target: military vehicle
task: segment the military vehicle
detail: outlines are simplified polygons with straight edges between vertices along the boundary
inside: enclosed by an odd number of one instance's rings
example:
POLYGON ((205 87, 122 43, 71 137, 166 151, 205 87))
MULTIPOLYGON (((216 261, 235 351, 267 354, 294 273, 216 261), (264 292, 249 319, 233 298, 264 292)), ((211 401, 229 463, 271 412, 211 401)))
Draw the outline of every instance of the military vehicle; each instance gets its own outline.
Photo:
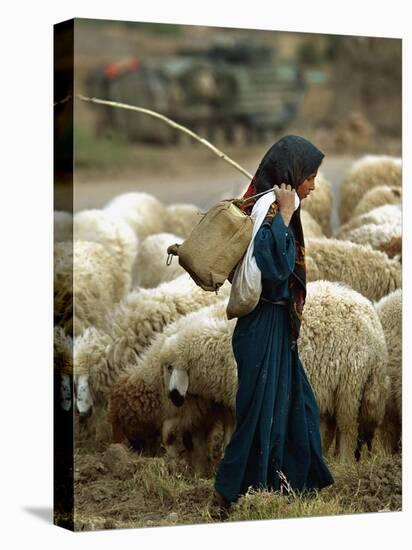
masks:
MULTIPOLYGON (((109 65, 93 74, 88 81, 88 93, 97 97, 131 104, 154 110, 169 117, 215 143, 225 141, 242 143, 259 140, 283 130, 295 117, 302 102, 306 86, 300 66, 292 62, 277 60, 272 49, 249 42, 241 42, 233 45, 215 44, 203 51, 183 49, 172 56, 142 61, 131 59, 121 63, 109 65)), ((188 141, 192 138, 160 121, 146 115, 118 109, 107 108, 100 124, 99 130, 111 127, 133 141, 143 141, 165 143, 188 141)))

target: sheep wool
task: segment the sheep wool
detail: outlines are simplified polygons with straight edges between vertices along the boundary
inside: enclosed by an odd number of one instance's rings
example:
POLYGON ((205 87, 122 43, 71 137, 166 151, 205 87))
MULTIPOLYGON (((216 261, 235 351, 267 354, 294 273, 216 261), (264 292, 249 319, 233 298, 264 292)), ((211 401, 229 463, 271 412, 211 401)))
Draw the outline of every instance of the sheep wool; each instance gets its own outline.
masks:
POLYGON ((353 229, 345 234, 345 239, 357 244, 366 245, 370 245, 373 249, 383 251, 391 258, 402 254, 402 228, 400 224, 394 224, 390 222, 380 224, 367 224, 353 229))
POLYGON ((66 334, 62 327, 54 326, 54 367, 58 372, 73 376, 73 341, 70 335, 66 334))
POLYGON ((203 477, 209 477, 214 475, 218 463, 223 456, 225 448, 229 441, 235 426, 235 419, 231 411, 220 404, 209 402, 209 406, 204 410, 201 418, 197 426, 193 419, 188 423, 187 418, 169 417, 163 422, 161 432, 161 443, 167 454, 172 458, 185 460, 193 472, 195 472, 203 477))
POLYGON ((302 209, 301 214, 301 218, 303 230, 305 238, 316 237, 320 238, 325 236, 321 227, 317 221, 310 215, 308 211, 302 209))
POLYGON ((163 333, 157 334, 136 362, 127 368, 112 387, 110 393, 109 417, 113 427, 113 433, 119 442, 125 437, 131 442, 138 440, 148 441, 159 434, 166 419, 170 419, 165 428, 169 432, 177 422, 182 433, 199 425, 202 419, 206 418, 212 405, 208 399, 201 396, 190 395, 179 407, 175 406, 169 397, 164 381, 167 377, 168 365, 162 363, 160 354, 166 339, 174 334, 179 333, 186 324, 192 323, 199 318, 212 315, 218 315, 223 319, 227 304, 225 300, 181 318, 166 327, 163 333))
POLYGON ((222 286, 218 294, 204 291, 193 282, 188 275, 184 274, 175 280, 161 285, 155 289, 139 289, 131 291, 125 299, 114 307, 105 317, 105 331, 91 327, 79 338, 75 342, 75 368, 87 368, 89 373, 88 381, 94 404, 101 409, 106 410, 110 388, 120 375, 131 365, 135 365, 153 338, 170 324, 177 320, 210 304, 223 308, 220 304, 227 300, 229 283, 222 286))
POLYGON ((385 336, 388 352, 388 372, 391 383, 391 391, 387 403, 385 418, 382 426, 383 438, 388 444, 390 451, 394 451, 398 450, 401 438, 402 424, 402 290, 398 289, 384 297, 374 304, 382 325, 385 336))
POLYGON ((383 185, 378 185, 365 193, 356 206, 350 219, 355 218, 374 209, 387 204, 400 204, 402 200, 402 187, 383 185))
POLYGON ((402 162, 400 158, 384 155, 366 155, 355 162, 342 182, 341 191, 341 202, 339 208, 339 217, 341 223, 346 223, 352 216, 356 206, 367 191, 375 187, 385 185, 398 188, 402 186, 402 162))
MULTIPOLYGON (((200 316, 196 319, 192 319, 191 323, 185 323, 178 332, 166 339, 161 351, 160 360, 162 364, 172 366, 174 371, 181 369, 188 374, 190 392, 220 403, 234 411, 237 389, 237 376, 236 365, 231 345, 231 341, 236 319, 229 321, 210 316, 200 316)), ((165 386, 170 388, 172 377, 165 377, 165 386)))
POLYGON ((127 223, 132 229, 140 241, 149 235, 165 231, 165 222, 167 215, 166 207, 156 198, 148 193, 140 192, 121 194, 112 200, 105 206, 104 210, 117 218, 127 223))
POLYGON ((75 241, 84 241, 97 242, 101 244, 111 253, 112 257, 118 264, 118 268, 122 273, 122 277, 118 280, 120 296, 124 296, 130 288, 132 277, 132 268, 135 261, 138 247, 138 241, 134 233, 126 223, 121 220, 116 219, 105 211, 96 209, 94 210, 84 210, 77 213, 74 217, 74 237, 75 241))
POLYGON ((390 259, 385 253, 375 250, 369 245, 362 245, 336 239, 312 239, 306 240, 306 249, 309 268, 307 274, 307 280, 312 282, 313 278, 345 283, 371 300, 377 300, 394 290, 402 286, 402 270, 399 258, 390 259))
POLYGON ((301 212, 307 211, 320 226, 324 235, 329 237, 332 233, 331 228, 331 217, 333 201, 332 188, 331 183, 325 178, 323 174, 319 172, 315 180, 315 189, 302 203, 301 212))
MULTIPOLYGON (((385 339, 380 322, 371 302, 345 285, 324 281, 309 283, 299 346, 302 361, 318 400, 321 413, 323 437, 327 448, 337 433, 337 455, 342 460, 353 460, 357 446, 358 429, 368 443, 372 440, 375 428, 381 424, 384 412, 388 381, 386 372, 387 354, 385 339), (362 406, 362 416, 357 417, 362 406)), ((237 371, 231 343, 235 322, 223 318, 200 315, 183 324, 171 334, 166 334, 160 352, 160 363, 166 366, 164 373, 164 386, 170 393, 179 392, 183 400, 188 394, 219 402, 234 415, 237 389, 237 371), (179 373, 180 381, 174 378, 174 373, 179 373), (188 380, 184 383, 184 371, 188 380)))
POLYGON ((347 223, 340 226, 335 233, 335 238, 338 238, 342 240, 347 239, 347 236, 352 230, 368 224, 378 224, 376 225, 387 223, 398 227, 402 222, 402 214, 400 205, 383 205, 385 206, 378 207, 358 217, 350 219, 347 223))
POLYGON ((146 237, 140 245, 138 254, 133 271, 133 286, 139 286, 145 288, 153 288, 164 282, 172 280, 185 273, 185 271, 180 265, 176 259, 170 265, 166 265, 168 255, 167 250, 168 246, 175 243, 182 244, 183 238, 170 233, 160 233, 146 237))
POLYGON ((321 420, 321 430, 324 452, 327 453, 336 435, 336 456, 342 461, 352 461, 357 448, 357 441, 360 436, 370 447, 376 428, 382 423, 389 386, 389 380, 387 374, 387 348, 381 324, 372 303, 357 292, 342 284, 322 280, 308 283, 308 292, 303 313, 302 328, 298 343, 301 359, 319 405, 321 420))
POLYGON ((164 231, 175 234, 185 239, 189 236, 193 229, 200 221, 204 213, 196 206, 191 204, 173 204, 166 207, 167 215, 164 231))
POLYGON ((89 326, 104 327, 105 314, 124 296, 123 272, 121 268, 104 246, 98 243, 78 241, 74 243, 70 242, 56 243, 54 247, 54 324, 63 327, 67 333, 76 336, 89 326))

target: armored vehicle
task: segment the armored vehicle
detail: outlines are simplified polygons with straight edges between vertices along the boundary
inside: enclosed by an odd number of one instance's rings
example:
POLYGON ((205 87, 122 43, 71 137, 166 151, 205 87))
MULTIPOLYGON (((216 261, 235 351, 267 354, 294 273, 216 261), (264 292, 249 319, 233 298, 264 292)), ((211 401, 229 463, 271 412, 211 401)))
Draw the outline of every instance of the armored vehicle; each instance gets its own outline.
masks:
MULTIPOLYGON (((231 46, 216 44, 203 51, 183 49, 172 56, 142 61, 134 59, 121 63, 107 66, 93 75, 89 80, 89 93, 98 97, 140 106, 160 112, 214 142, 251 142, 283 130, 296 116, 303 99, 305 84, 301 68, 295 63, 276 59, 272 49, 249 42, 241 42, 231 46)), ((190 137, 151 117, 111 108, 105 112, 103 127, 111 126, 131 140, 164 143, 187 141, 190 137)))

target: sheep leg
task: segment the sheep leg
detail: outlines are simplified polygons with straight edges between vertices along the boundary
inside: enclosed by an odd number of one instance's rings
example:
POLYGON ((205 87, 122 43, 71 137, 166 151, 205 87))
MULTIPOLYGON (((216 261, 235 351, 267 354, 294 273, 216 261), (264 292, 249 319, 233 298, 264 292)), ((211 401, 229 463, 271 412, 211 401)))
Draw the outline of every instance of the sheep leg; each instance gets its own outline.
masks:
POLYGON ((344 396, 338 401, 336 411, 336 425, 339 430, 339 437, 337 431, 336 446, 336 452, 338 459, 342 462, 349 462, 353 461, 357 449, 358 437, 358 419, 359 399, 352 395, 350 400, 348 396, 344 396))
POLYGON ((230 409, 226 409, 225 411, 224 420, 224 433, 223 450, 225 449, 229 442, 235 429, 236 424, 236 420, 234 412, 230 409))
POLYGON ((378 439, 385 450, 390 453, 395 454, 399 452, 400 444, 401 431, 398 424, 395 423, 390 417, 386 416, 382 424, 378 427, 376 436, 373 441, 372 446, 374 450, 374 445, 378 445, 375 440, 378 439))
POLYGON ((214 424, 209 432, 207 436, 207 443, 208 453, 210 457, 212 464, 216 465, 221 458, 223 454, 224 446, 224 439, 225 433, 223 421, 219 418, 214 424))
POLYGON ((332 444, 335 437, 336 429, 336 420, 332 415, 327 414, 325 415, 321 415, 320 423, 321 435, 323 454, 328 454, 332 444))
POLYGON ((120 422, 116 421, 116 420, 112 422, 112 442, 115 443, 122 443, 126 441, 127 439, 121 427, 121 426, 120 422))

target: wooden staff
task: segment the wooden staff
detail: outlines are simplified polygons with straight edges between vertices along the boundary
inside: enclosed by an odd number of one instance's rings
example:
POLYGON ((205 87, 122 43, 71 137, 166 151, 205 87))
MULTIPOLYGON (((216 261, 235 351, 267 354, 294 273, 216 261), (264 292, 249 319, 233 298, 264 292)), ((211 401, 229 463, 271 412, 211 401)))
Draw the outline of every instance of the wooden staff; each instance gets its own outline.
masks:
POLYGON ((239 171, 250 180, 254 177, 237 163, 231 159, 207 140, 201 137, 186 127, 177 123, 169 118, 161 114, 151 110, 122 103, 99 99, 92 97, 87 97, 77 93, 77 96, 80 100, 96 104, 99 104, 138 112, 152 116, 165 122, 176 129, 186 133, 210 149, 223 160, 227 162, 239 171))

